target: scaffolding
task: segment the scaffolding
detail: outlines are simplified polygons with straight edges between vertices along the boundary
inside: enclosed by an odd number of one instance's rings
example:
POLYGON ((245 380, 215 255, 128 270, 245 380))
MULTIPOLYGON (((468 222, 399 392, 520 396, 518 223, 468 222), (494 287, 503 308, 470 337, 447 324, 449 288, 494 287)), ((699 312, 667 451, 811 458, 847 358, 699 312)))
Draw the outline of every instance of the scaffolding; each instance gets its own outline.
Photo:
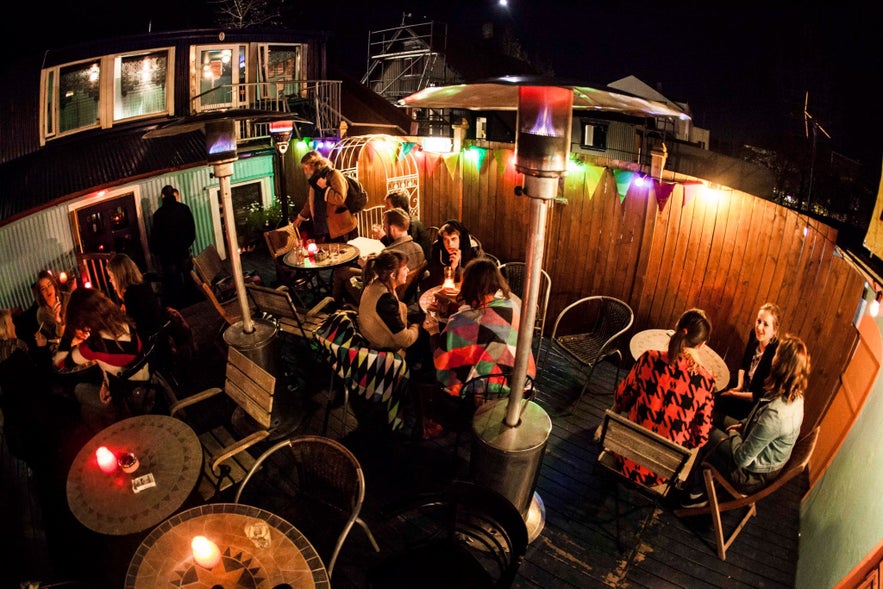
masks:
MULTIPOLYGON (((400 99, 432 86, 441 86, 460 81, 460 77, 450 69, 446 61, 447 25, 443 23, 429 22, 408 24, 404 23, 397 27, 369 32, 368 59, 366 73, 362 79, 363 84, 395 105, 400 99)), ((417 109, 410 114, 418 124, 419 133, 450 135, 450 123, 447 110, 417 109)))

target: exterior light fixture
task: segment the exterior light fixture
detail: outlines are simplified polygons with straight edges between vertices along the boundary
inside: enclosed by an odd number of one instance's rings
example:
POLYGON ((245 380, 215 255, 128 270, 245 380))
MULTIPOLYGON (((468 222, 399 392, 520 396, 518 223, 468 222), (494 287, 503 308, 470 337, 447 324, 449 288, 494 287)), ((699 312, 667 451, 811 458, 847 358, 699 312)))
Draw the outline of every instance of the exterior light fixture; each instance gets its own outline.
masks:
POLYGON ((270 135, 273 140, 276 151, 282 156, 286 153, 293 130, 294 126, 292 121, 285 120, 273 121, 269 123, 269 131, 270 135))
POLYGON ((288 149, 291 136, 294 129, 294 123, 290 120, 274 120, 269 123, 269 132, 274 144, 275 149, 279 156, 279 170, 281 187, 279 201, 281 212, 281 224, 287 224, 289 217, 288 211, 289 207, 289 202, 287 192, 287 185, 285 179, 285 166, 284 155, 288 149))

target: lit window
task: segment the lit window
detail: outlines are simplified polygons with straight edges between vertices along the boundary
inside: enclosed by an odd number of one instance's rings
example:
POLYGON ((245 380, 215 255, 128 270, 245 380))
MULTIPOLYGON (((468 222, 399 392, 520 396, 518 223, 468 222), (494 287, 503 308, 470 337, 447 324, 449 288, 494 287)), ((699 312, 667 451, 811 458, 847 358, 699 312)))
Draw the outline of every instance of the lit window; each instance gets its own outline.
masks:
POLYGON ((582 121, 582 129, 580 145, 584 148, 590 148, 602 150, 606 150, 607 146, 607 133, 608 129, 606 124, 600 124, 596 122, 582 121))
POLYGON ((159 51, 145 54, 117 56, 114 60, 114 121, 147 115, 161 114, 166 112, 169 98, 167 91, 168 51, 159 51))
POLYGON ((58 128, 60 133, 97 126, 99 121, 100 67, 97 61, 88 62, 61 67, 59 71, 59 109, 58 128))

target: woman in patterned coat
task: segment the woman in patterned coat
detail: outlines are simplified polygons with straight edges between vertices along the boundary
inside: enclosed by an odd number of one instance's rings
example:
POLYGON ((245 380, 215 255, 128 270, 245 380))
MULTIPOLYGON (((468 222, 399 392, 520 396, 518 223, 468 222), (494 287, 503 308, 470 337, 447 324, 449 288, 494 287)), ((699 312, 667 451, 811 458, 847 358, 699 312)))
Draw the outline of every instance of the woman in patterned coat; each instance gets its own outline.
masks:
MULTIPOLYGON (((680 317, 667 351, 648 350, 640 356, 628 374, 615 390, 614 409, 618 412, 627 413, 630 420, 687 448, 700 448, 708 439, 712 424, 712 415, 715 381, 711 371, 700 362, 699 350, 711 333, 711 324, 702 309, 690 309, 680 317)), ((665 479, 622 457, 616 457, 620 470, 633 481, 649 486, 664 484, 665 479)))
MULTIPOLYGON (((512 369, 514 365, 520 315, 520 301, 510 293, 508 285, 494 262, 488 258, 481 257, 473 260, 467 264, 464 270, 460 296, 464 304, 459 311, 451 316, 443 332, 439 334, 438 319, 428 314, 423 326, 430 334, 438 380, 451 395, 458 396, 463 383, 475 377, 501 373, 501 367, 512 369)), ((531 354, 528 367, 528 375, 535 376, 534 359, 531 354)))

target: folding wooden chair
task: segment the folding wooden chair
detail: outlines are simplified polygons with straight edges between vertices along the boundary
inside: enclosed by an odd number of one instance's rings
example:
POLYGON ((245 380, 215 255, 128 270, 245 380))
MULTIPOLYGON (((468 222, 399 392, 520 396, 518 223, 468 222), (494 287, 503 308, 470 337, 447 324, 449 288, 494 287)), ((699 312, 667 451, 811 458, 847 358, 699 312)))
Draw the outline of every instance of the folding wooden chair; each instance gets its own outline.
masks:
POLYGON ((273 434, 290 433, 300 422, 292 422, 291 406, 276 394, 277 378, 252 360, 231 346, 228 350, 225 383, 223 387, 214 387, 174 402, 169 409, 172 416, 191 406, 224 393, 238 405, 229 421, 235 428, 236 432, 232 432, 222 424, 200 435, 205 454, 205 471, 200 487, 201 494, 207 499, 243 479, 254 464, 254 458, 246 451, 273 434))
MULTIPOLYGON (((684 447, 634 422, 610 409, 606 409, 600 439, 602 450, 598 456, 597 465, 613 476, 637 489, 652 499, 654 509, 660 500, 668 496, 673 488, 681 488, 686 481, 698 450, 684 447), (616 455, 630 460, 664 478, 666 482, 651 487, 631 480, 620 469, 617 463, 616 455)), ((614 518, 616 523, 616 539, 621 551, 620 528, 620 517, 626 514, 619 511, 619 495, 617 486, 614 518)))
POLYGON ((248 295, 254 303, 258 311, 270 316, 276 323, 281 331, 312 340, 313 335, 328 315, 323 309, 335 300, 331 297, 326 297, 316 305, 307 310, 297 308, 285 287, 275 289, 249 284, 246 288, 248 295))
POLYGON ((705 461, 701 464, 708 500, 708 506, 678 509, 673 513, 680 517, 707 514, 711 514, 713 523, 717 552, 720 559, 725 560, 727 550, 751 518, 756 515, 756 503, 776 491, 805 470, 814 450, 819 434, 820 427, 816 427, 797 441, 791 455, 780 476, 769 485, 752 494, 741 493, 711 464, 705 461), (722 512, 743 508, 749 509, 731 533, 725 537, 721 518, 722 512), (715 483, 732 499, 721 502, 715 483))

